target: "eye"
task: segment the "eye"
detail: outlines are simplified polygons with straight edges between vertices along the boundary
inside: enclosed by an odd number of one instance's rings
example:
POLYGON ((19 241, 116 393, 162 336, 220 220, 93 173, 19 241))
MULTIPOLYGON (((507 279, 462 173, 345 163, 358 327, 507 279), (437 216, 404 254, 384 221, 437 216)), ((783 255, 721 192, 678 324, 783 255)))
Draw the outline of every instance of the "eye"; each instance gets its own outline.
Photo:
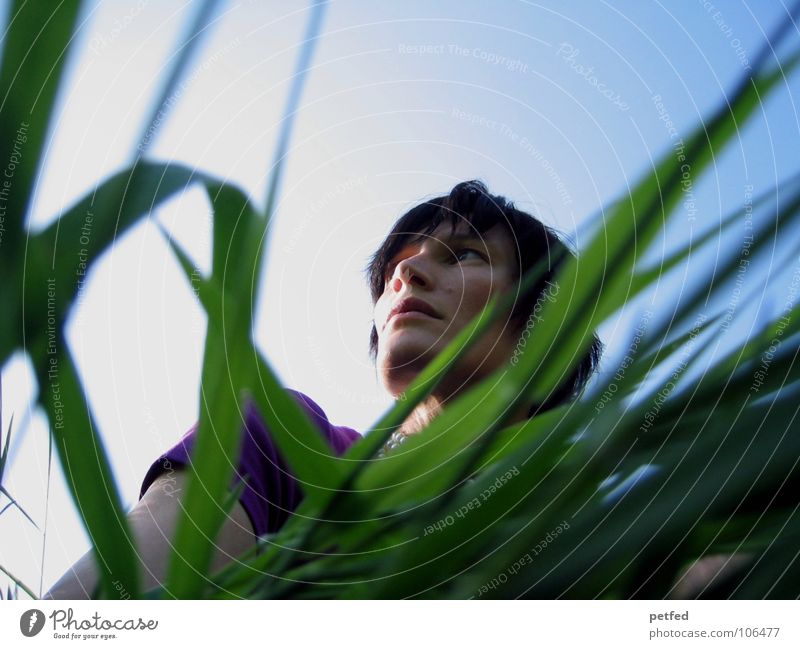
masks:
POLYGON ((484 256, 476 250, 471 248, 461 248, 455 250, 452 258, 457 261, 461 261, 467 253, 470 253, 483 261, 484 256))

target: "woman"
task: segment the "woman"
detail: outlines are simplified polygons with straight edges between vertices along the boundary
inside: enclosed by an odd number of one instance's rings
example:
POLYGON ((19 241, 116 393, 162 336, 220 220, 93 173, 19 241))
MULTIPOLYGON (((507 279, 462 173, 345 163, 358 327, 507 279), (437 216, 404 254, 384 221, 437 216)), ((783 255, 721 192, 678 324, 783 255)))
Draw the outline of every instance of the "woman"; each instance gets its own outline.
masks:
MULTIPOLYGON (((559 264, 571 254, 552 230, 502 197, 490 194, 482 182, 470 181, 457 184, 450 193, 416 205, 398 220, 365 269, 374 305, 374 323, 370 338, 370 352, 384 388, 399 399, 415 377, 499 292, 517 291, 520 277, 542 259, 548 259, 547 270, 526 295, 518 295, 510 312, 499 318, 414 410, 387 444, 387 451, 423 429, 451 400, 510 361, 539 297, 550 288, 559 264)), ((235 484, 244 480, 247 485, 218 536, 212 572, 253 546, 257 536, 277 531, 302 500, 302 489, 286 467, 254 405, 248 404, 245 413, 245 432, 235 484)), ((128 516, 145 570, 142 583, 145 590, 159 584, 166 573, 170 542, 175 530, 187 471, 182 470, 191 457, 195 428, 153 464, 144 479, 139 501, 128 516)), ((507 423, 518 422, 577 396, 595 369, 602 349, 597 338, 574 372, 542 403, 523 404, 507 423)), ((91 550, 63 576, 44 598, 88 598, 99 581, 91 550)), ((290 391, 339 456, 361 436, 351 428, 331 424, 320 407, 303 393, 290 391)))

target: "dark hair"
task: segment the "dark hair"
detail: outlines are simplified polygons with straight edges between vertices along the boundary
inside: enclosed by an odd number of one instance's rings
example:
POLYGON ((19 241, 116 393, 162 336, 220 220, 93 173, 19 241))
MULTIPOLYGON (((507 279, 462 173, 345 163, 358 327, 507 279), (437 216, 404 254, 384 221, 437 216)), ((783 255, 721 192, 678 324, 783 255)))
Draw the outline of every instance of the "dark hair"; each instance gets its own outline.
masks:
MULTIPOLYGON (((430 234, 443 222, 449 222, 453 233, 461 221, 467 221, 480 235, 498 223, 506 227, 515 245, 517 280, 544 257, 548 260, 548 267, 529 292, 516 301, 511 318, 519 328, 533 311, 537 300, 552 281, 557 270, 566 259, 574 254, 559 237, 556 232, 531 215, 518 209, 503 196, 492 195, 481 180, 471 180, 457 184, 448 195, 435 197, 412 208, 399 218, 381 245, 371 258, 365 271, 373 303, 377 302, 384 290, 385 275, 388 264, 407 242, 420 239, 430 234)), ((602 344, 595 334, 591 348, 572 373, 548 397, 545 402, 532 407, 529 416, 548 410, 570 400, 579 394, 597 367, 602 350, 602 344)), ((377 355, 378 337, 374 324, 370 336, 370 356, 374 363, 377 355)))

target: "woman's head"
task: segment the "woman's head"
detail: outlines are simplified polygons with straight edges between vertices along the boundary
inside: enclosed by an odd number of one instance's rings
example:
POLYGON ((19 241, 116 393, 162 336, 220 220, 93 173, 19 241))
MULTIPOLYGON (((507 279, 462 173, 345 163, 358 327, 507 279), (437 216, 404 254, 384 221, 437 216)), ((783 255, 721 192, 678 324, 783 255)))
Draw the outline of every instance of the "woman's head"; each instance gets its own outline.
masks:
MULTIPOLYGON (((430 199, 414 207, 401 217, 371 259, 366 271, 375 310, 375 319, 370 339, 370 354, 376 362, 382 383, 394 396, 399 395, 411 381, 497 293, 518 289, 519 279, 540 260, 546 260, 547 270, 527 295, 518 294, 512 311, 499 319, 491 330, 472 345, 464 360, 449 372, 442 384, 445 391, 454 392, 488 375, 510 360, 530 315, 547 290, 552 293, 552 283, 556 270, 570 252, 555 233, 531 215, 517 209, 503 197, 490 194, 482 182, 474 180, 457 184, 449 194, 430 199), (399 308, 409 310, 409 315, 389 317, 399 308)), ((594 370, 600 355, 600 343, 596 338, 589 352, 572 375, 542 404, 534 404, 531 413, 548 409, 566 401, 579 392, 594 370)), ((535 329, 527 344, 535 344, 535 329)))

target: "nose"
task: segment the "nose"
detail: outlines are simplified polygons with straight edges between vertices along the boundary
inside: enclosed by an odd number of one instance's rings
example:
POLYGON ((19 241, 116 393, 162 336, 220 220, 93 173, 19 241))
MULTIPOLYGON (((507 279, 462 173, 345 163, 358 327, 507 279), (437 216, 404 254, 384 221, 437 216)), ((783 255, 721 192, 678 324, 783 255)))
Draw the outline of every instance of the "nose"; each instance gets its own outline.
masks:
POLYGON ((405 284, 427 288, 432 287, 433 276, 431 271, 421 252, 417 254, 407 257, 396 264, 390 284, 393 291, 398 292, 402 291, 405 284))

